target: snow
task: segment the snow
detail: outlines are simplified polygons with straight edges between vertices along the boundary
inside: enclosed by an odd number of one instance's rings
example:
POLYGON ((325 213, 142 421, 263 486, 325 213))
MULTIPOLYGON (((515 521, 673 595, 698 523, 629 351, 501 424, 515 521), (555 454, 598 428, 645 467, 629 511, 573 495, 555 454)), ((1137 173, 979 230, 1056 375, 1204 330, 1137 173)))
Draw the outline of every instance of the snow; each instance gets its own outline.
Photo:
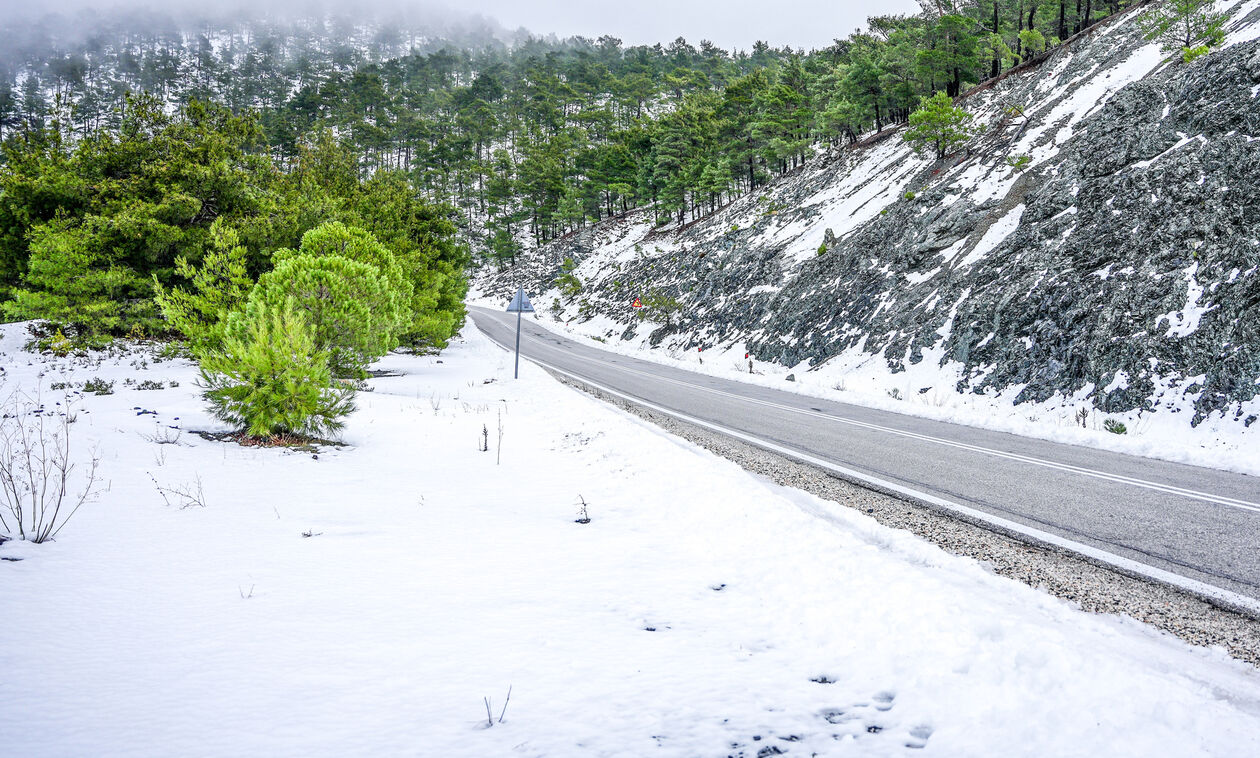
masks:
POLYGON ((798 263, 813 257, 824 240, 828 227, 841 240, 879 215, 885 209, 903 197, 912 178, 929 161, 914 156, 909 146, 901 139, 894 136, 868 150, 860 152, 837 181, 800 204, 802 208, 814 208, 819 215, 815 218, 804 218, 782 227, 771 227, 759 237, 759 244, 767 246, 784 246, 784 259, 798 263))
MULTIPOLYGON (((923 272, 913 272, 905 274, 905 278, 908 284, 915 285, 922 283, 930 279, 942 270, 939 266, 929 271, 923 272)), ((949 254, 947 249, 946 254, 949 254)))
POLYGON ((964 238, 959 240, 948 248, 940 253, 942 260, 942 264, 949 264, 966 246, 969 238, 964 238))
POLYGON ((981 260, 1000 245, 1004 240, 1018 228, 1026 207, 1022 202, 1006 214, 988 229, 972 251, 967 254, 959 263, 959 267, 969 266, 981 260))
POLYGON ((1030 165, 1035 166, 1055 156, 1064 144, 1073 137, 1075 126, 1104 105, 1119 90, 1145 77, 1165 60, 1158 43, 1153 43, 1139 48, 1124 61, 1101 70, 1095 69, 1087 75, 1081 75, 1068 82, 1059 81, 1059 77, 1046 79, 1055 90, 1068 92, 1062 98, 1049 100, 1050 104, 1029 113, 1029 118, 1037 117, 1039 125, 1027 131, 1011 152, 1028 155, 1032 158, 1030 165), (1052 129, 1057 130, 1052 138, 1046 138, 1052 129))
POLYGON ((1230 12, 1230 18, 1226 25, 1227 36, 1222 49, 1245 43, 1260 38, 1260 7, 1260 0, 1240 0, 1232 3, 1227 0, 1218 0, 1215 10, 1219 12, 1230 12))
POLYGON ((1165 321, 1170 325, 1165 336, 1183 338, 1193 333, 1197 330, 1203 315, 1215 308, 1215 306, 1203 306, 1198 303, 1204 293, 1204 287, 1197 282, 1196 276, 1199 264, 1195 262, 1184 270, 1187 284, 1187 300, 1185 305, 1182 309, 1162 315, 1156 320, 1156 329, 1165 321))
POLYGON ((487 755, 718 756, 778 747, 790 755, 1039 754, 1235 756, 1260 751, 1260 673, 1214 649, 1195 648, 1130 619, 1090 614, 836 504, 775 485, 562 385, 528 363, 512 382, 510 356, 470 329, 441 357, 390 356, 377 367, 400 375, 372 380, 345 432, 346 447, 306 452, 241 447, 199 438, 189 430, 214 428, 196 395, 194 368, 181 361, 132 365, 134 354, 88 366, 20 353, 21 326, 8 325, 3 333, 4 390, 96 376, 117 381, 114 395, 85 397, 75 434, 101 448, 109 490, 74 519, 54 544, 0 546, 0 585, 6 641, 0 648, 0 725, 6 756, 272 756, 487 755), (205 508, 165 507, 149 476, 167 486, 202 478, 205 508), (143 392, 122 386, 126 378, 181 382, 176 389, 143 392), (158 445, 146 438, 157 426, 183 429, 177 445, 158 445), (490 697, 496 721, 511 687, 503 721, 487 728, 482 697, 490 697), (574 524, 579 495, 589 503, 590 524, 574 524), (477 450, 485 428, 491 450, 477 450))

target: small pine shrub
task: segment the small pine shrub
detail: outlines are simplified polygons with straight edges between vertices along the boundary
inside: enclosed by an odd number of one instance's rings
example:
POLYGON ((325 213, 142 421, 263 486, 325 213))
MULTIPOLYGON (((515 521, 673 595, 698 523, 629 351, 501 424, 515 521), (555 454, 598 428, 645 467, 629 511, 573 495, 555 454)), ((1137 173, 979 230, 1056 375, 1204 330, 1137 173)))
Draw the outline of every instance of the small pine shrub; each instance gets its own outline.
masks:
POLYGON ((113 394, 114 381, 108 381, 95 377, 86 381, 83 388, 84 392, 93 393, 97 395, 108 395, 113 394))
POLYGON ((206 398, 215 417, 256 437, 273 437, 281 435, 319 436, 337 432, 343 425, 342 418, 353 411, 353 390, 334 386, 329 364, 330 352, 317 347, 314 329, 306 323, 291 301, 275 308, 264 300, 251 299, 244 312, 233 315, 220 352, 206 357, 201 363, 201 374, 206 398))
POLYGON ((1113 434, 1122 435, 1127 433, 1127 428, 1125 424, 1115 419, 1108 418, 1104 421, 1103 426, 1105 430, 1113 434))
POLYGON ((916 199, 916 193, 912 191, 907 191, 904 195, 904 199, 908 201, 912 201, 916 199))
POLYGON ((163 382, 145 379, 136 386, 137 390, 151 391, 152 390, 161 390, 166 388, 163 382))
POLYGON ((58 357, 66 357, 73 349, 73 344, 65 335, 62 329, 58 328, 53 336, 47 341, 47 349, 58 357))
POLYGON ((1183 48, 1182 53, 1182 59, 1184 63, 1190 63, 1202 56, 1210 52, 1210 47, 1207 45, 1199 45, 1199 46, 1183 48))
POLYGON ((817 256, 821 256, 827 253, 827 247, 825 242, 819 245, 817 252, 817 256))
POLYGON ((1017 170, 1025 168, 1031 161, 1031 157, 1027 155, 1018 155, 1016 156, 1008 156, 1006 159, 1008 166, 1017 170))

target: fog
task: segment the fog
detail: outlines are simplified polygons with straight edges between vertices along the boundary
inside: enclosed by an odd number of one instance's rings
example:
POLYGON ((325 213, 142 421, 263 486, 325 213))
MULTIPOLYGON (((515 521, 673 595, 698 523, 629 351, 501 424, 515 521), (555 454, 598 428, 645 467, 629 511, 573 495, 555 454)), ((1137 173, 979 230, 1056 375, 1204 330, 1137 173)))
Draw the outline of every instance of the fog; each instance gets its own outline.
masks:
POLYGON ((53 0, 36 4, 14 0, 0 0, 0 25, 14 27, 51 13, 63 14, 67 20, 90 24, 92 19, 118 10, 143 11, 153 7, 155 15, 223 18, 238 15, 254 17, 263 14, 288 17, 332 14, 406 20, 411 27, 481 24, 470 16, 486 16, 508 30, 523 28, 539 36, 615 36, 630 44, 666 43, 682 35, 694 44, 706 39, 728 49, 747 49, 755 40, 765 40, 774 45, 808 49, 822 47, 864 25, 867 16, 914 12, 918 7, 915 0, 853 0, 845 3, 834 0, 647 0, 618 4, 571 0, 467 0, 457 3, 372 0, 368 2, 297 2, 290 0, 209 3, 184 0, 120 2, 114 1, 53 0))

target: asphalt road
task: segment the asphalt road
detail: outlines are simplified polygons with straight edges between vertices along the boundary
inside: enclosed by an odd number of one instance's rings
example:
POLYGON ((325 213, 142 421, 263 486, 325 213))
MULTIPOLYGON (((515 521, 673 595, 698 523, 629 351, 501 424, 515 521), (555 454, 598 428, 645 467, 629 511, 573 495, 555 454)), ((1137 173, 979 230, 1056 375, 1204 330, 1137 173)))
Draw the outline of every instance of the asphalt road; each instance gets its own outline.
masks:
MULTIPOLYGON (((1260 610, 1260 478, 1023 437, 862 407, 690 372, 599 350, 564 338, 535 325, 528 316, 523 320, 521 357, 629 399, 831 470, 835 474, 989 523, 1000 530, 1059 545, 1109 563, 1260 610)), ((474 323, 491 338, 512 350, 515 337, 516 315, 472 307, 474 323)))

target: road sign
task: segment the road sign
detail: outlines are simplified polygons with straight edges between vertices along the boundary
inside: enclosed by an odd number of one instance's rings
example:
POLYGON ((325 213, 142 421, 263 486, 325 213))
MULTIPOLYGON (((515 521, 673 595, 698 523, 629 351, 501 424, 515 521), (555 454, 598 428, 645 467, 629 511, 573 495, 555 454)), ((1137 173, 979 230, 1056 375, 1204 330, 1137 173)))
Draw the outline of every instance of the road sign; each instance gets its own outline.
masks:
POLYGON ((520 339, 521 331, 521 314, 526 312, 533 313, 535 310, 530 302, 522 286, 518 288, 517 292, 507 308, 507 313, 516 312, 518 316, 516 335, 516 352, 515 359, 514 378, 519 378, 520 339))
POLYGON ((632 307, 637 309, 643 307, 643 305, 640 298, 636 297, 632 303, 632 307))
POLYGON ((522 288, 519 288, 516 294, 507 308, 507 312, 524 313, 532 313, 536 311, 522 288))

